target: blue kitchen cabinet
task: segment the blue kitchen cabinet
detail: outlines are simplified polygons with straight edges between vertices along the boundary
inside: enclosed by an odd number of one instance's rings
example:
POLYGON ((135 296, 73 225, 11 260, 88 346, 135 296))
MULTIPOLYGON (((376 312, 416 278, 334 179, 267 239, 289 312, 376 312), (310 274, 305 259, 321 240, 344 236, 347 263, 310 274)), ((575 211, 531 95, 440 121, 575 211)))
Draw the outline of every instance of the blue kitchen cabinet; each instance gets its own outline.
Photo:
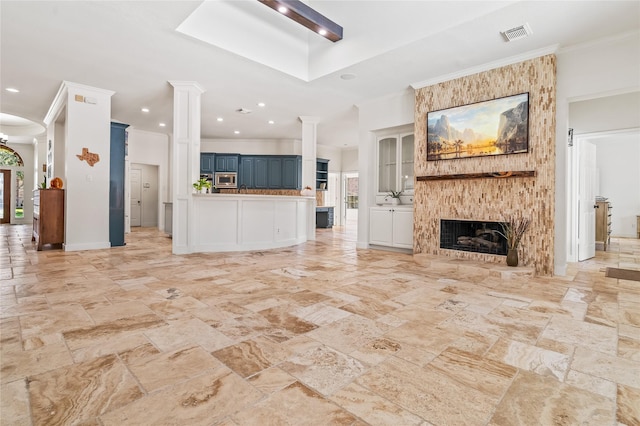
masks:
POLYGON ((268 187, 271 189, 282 189, 282 158, 279 156, 270 156, 268 159, 268 187))
POLYGON ((329 160, 325 159, 317 158, 316 165, 316 190, 326 190, 328 187, 328 166, 329 160))
POLYGON ((215 162, 214 164, 215 157, 215 153, 200 153, 200 174, 210 174, 214 173, 215 167, 215 162))
POLYGON ((316 207, 316 228, 332 228, 334 223, 334 207, 316 207))
POLYGON ((126 128, 130 125, 126 124, 112 122, 110 130, 110 160, 109 164, 110 170, 109 179, 110 183, 109 190, 109 240, 112 247, 125 245, 125 166, 126 144, 127 140, 126 135, 126 128))
MULTIPOLYGON (((238 186, 244 185, 248 188, 263 189, 301 189, 302 161, 301 156, 250 155, 247 156, 243 155, 239 157, 238 176, 238 186)), ((216 154, 216 163, 218 158, 216 154)))
POLYGON ((253 188, 262 189, 269 189, 269 161, 267 156, 256 156, 254 159, 254 182, 253 188))
POLYGON ((302 161, 301 156, 283 156, 282 159, 282 188, 287 189, 294 189, 301 190, 302 161))
POLYGON ((254 188, 254 176, 255 158, 252 156, 242 156, 240 158, 238 174, 238 187, 244 186, 247 188, 254 188))
POLYGON ((239 154, 216 154, 215 161, 215 172, 238 172, 239 154))

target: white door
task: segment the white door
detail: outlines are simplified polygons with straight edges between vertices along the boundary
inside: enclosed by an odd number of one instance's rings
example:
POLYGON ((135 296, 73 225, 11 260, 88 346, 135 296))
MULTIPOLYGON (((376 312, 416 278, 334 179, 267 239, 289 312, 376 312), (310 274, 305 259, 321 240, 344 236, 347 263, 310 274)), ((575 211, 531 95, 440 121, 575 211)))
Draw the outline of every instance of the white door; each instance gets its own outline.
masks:
POLYGON ((592 143, 582 140, 579 144, 579 181, 578 210, 579 214, 578 235, 578 260, 580 261, 595 257, 595 214, 596 196, 595 192, 596 188, 596 146, 592 143))
POLYGON ((144 165, 140 165, 142 174, 141 177, 142 185, 141 202, 142 200, 141 217, 141 227, 158 227, 158 221, 159 208, 158 199, 159 194, 158 187, 158 166, 144 165))
POLYGON ((130 175, 131 191, 130 226, 135 227, 141 227, 141 184, 142 186, 141 177, 141 169, 131 169, 130 175))

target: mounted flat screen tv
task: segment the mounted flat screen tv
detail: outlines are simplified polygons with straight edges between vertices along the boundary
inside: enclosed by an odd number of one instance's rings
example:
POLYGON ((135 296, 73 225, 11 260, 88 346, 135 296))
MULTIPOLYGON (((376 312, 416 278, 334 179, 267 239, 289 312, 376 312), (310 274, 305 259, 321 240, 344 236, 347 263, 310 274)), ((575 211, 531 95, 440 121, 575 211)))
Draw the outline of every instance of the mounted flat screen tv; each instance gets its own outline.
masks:
POLYGON ((529 144, 528 135, 529 101, 529 92, 517 95, 465 105, 427 113, 427 160, 432 161, 508 154, 527 153, 529 144))

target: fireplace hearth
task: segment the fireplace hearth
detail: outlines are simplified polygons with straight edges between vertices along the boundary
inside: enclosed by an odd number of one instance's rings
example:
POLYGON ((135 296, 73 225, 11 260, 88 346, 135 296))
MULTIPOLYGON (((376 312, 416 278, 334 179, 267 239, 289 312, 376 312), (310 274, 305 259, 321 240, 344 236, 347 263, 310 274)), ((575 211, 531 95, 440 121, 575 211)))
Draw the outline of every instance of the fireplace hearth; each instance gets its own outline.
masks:
POLYGON ((500 222, 475 221, 467 220, 440 220, 440 248, 445 249, 500 255, 506 256, 507 252, 507 243, 505 238, 498 232, 502 232, 502 228, 500 222))

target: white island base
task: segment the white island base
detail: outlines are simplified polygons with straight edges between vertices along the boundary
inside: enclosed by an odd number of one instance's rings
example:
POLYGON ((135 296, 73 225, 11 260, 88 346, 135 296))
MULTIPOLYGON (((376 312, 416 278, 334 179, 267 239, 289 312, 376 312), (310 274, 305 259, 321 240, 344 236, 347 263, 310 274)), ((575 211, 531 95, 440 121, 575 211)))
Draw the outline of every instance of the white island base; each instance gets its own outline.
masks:
POLYGON ((217 252, 261 250, 291 246, 315 239, 315 197, 307 197, 240 194, 193 194, 193 215, 194 223, 191 248, 191 252, 217 252))

